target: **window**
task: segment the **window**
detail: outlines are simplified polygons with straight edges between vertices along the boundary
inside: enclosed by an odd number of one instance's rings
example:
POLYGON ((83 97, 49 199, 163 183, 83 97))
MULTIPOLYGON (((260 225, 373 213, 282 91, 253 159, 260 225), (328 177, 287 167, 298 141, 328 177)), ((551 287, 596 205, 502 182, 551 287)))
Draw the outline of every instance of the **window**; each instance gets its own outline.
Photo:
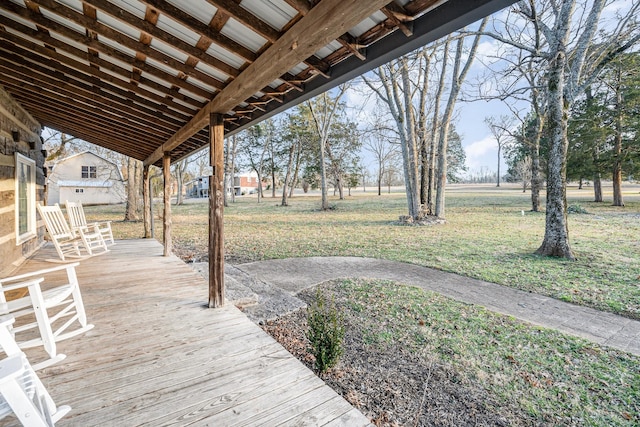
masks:
POLYGON ((75 193, 83 193, 83 189, 75 189, 75 193))
POLYGON ((82 166, 82 178, 97 178, 97 173, 96 166, 82 166))
POLYGON ((15 176, 15 183, 16 203, 15 207, 16 229, 16 244, 18 245, 36 236, 36 231, 35 206, 36 200, 35 169, 36 165, 34 160, 20 154, 16 153, 15 157, 16 161, 15 176))

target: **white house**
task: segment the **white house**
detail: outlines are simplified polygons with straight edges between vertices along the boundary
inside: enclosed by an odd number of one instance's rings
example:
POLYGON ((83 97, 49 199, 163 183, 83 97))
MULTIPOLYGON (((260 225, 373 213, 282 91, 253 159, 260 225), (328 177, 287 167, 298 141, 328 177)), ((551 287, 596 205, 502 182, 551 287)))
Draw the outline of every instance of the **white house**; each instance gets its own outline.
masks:
POLYGON ((86 151, 68 157, 57 162, 53 166, 47 180, 47 204, 63 203, 67 200, 72 201, 79 201, 85 204, 113 204, 124 203, 126 199, 125 183, 121 172, 116 164, 90 151, 86 151))
MULTIPOLYGON (((252 171, 234 175, 233 190, 237 196, 248 194, 252 194, 256 192, 258 187, 258 176, 256 172, 252 171)), ((186 196, 191 198, 208 197, 209 187, 209 176, 200 176, 189 182, 185 185, 186 189, 186 196)), ((231 188, 227 188, 227 192, 231 193, 231 188)), ((263 187, 265 183, 265 180, 263 180, 263 187)))

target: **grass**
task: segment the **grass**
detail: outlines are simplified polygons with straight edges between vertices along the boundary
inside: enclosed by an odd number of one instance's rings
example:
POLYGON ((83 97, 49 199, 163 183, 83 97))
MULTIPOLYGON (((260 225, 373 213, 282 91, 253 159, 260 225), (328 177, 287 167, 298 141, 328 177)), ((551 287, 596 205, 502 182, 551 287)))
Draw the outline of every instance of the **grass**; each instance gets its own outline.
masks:
MULTIPOLYGON (((514 187, 491 187, 455 186, 447 194, 446 224, 428 227, 399 226, 395 222, 406 210, 404 195, 398 192, 381 196, 360 193, 343 201, 331 198, 334 210, 319 212, 319 198, 312 196, 292 198, 289 207, 278 207, 279 200, 268 198, 258 205, 255 198, 242 198, 225 209, 225 248, 227 259, 233 263, 267 259, 332 255, 372 257, 418 264, 546 295, 562 300, 640 319, 640 193, 636 186, 624 193, 626 208, 615 208, 606 203, 591 203, 591 190, 569 190, 568 205, 578 204, 589 214, 569 214, 570 242, 578 260, 574 262, 532 255, 544 238, 544 213, 530 213, 529 196, 514 187)), ((172 234, 177 253, 184 259, 206 260, 208 229, 208 204, 204 202, 172 207, 172 234)), ((114 223, 115 234, 121 238, 142 237, 142 224, 119 222, 114 223)), ((87 208, 91 217, 116 220, 122 219, 123 206, 87 208)), ((156 219, 157 235, 161 237, 161 219, 156 219)))
POLYGON ((461 384, 479 384, 499 407, 492 409, 502 414, 500 407, 509 407, 511 412, 525 416, 531 421, 519 418, 517 425, 577 425, 622 426, 640 425, 640 366, 638 358, 612 349, 605 349, 585 340, 568 336, 558 332, 529 325, 503 315, 495 314, 477 306, 464 304, 421 289, 381 280, 340 280, 322 286, 322 292, 328 298, 333 298, 347 320, 346 328, 353 333, 362 334, 361 339, 377 354, 385 350, 389 354, 396 354, 400 349, 420 355, 424 364, 433 363, 450 366, 462 376, 461 384))

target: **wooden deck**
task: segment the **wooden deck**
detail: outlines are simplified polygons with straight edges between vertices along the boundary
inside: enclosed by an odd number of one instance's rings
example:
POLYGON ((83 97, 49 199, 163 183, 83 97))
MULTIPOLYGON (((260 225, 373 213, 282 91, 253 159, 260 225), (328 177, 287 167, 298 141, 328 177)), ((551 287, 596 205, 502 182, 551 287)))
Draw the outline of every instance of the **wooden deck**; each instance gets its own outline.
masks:
MULTIPOLYGON (((58 426, 147 426, 326 425, 366 426, 369 421, 231 304, 219 309, 206 309, 207 283, 176 257, 162 257, 162 246, 153 239, 117 241, 111 252, 81 262, 78 275, 89 320, 96 328, 83 335, 59 343, 59 351, 68 355, 65 360, 38 373, 57 403, 71 405, 72 411, 59 422, 58 426)), ((43 259, 55 257, 52 248, 45 247, 19 270, 24 272, 52 266, 43 259)), ((41 357, 34 348, 26 353, 31 358, 41 357)))

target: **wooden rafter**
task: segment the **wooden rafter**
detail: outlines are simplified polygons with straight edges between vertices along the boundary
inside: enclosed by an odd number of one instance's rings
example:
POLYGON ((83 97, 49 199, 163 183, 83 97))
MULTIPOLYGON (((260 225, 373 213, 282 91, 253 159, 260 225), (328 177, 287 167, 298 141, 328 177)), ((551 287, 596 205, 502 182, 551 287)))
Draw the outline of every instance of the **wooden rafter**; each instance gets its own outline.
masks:
POLYGON ((228 132, 236 132, 336 84, 365 71, 382 58, 391 59, 387 51, 400 52, 399 46, 417 46, 433 40, 431 34, 443 36, 442 28, 452 31, 515 0, 477 0, 453 4, 452 0, 371 1, 353 0, 283 0, 296 11, 275 25, 264 8, 278 8, 277 3, 264 3, 255 9, 239 0, 191 0, 187 3, 173 0, 84 0, 74 3, 63 0, 0 1, 0 83, 41 123, 69 132, 104 146, 150 162, 161 152, 170 152, 172 162, 185 156, 209 143, 205 120, 211 112, 221 115, 228 132), (362 31, 362 26, 377 10, 387 18, 362 31), (321 51, 330 43, 340 43, 341 47, 324 57, 321 51), (352 30, 358 24, 357 36, 352 30))
POLYGON ((239 4, 232 0, 206 0, 218 9, 223 11, 246 26, 250 29, 263 37, 268 41, 273 42, 279 38, 280 34, 278 31, 243 8, 239 4))
MULTIPOLYGON (((79 80, 84 80, 90 84, 121 95, 143 105, 147 105, 160 111, 181 119, 189 117, 181 113, 191 116, 194 112, 193 108, 172 101, 168 101, 154 92, 149 91, 129 82, 115 77, 98 69, 89 66, 59 53, 6 32, 2 31, 0 35, 4 39, 9 40, 15 44, 12 46, 0 40, 0 44, 9 52, 16 51, 22 56, 30 59, 37 63, 44 64, 51 62, 48 66, 59 70, 68 75, 77 76, 79 80), (53 58, 56 62, 46 61, 47 57, 53 58), (151 100, 157 102, 157 104, 151 104, 151 100), (25 48, 21 51, 17 46, 25 48), (132 94, 138 94, 140 98, 132 94)), ((128 78, 129 72, 107 61, 98 58, 97 62, 101 67, 122 75, 128 78)), ((83 52, 71 46, 59 44, 65 48, 71 53, 83 54, 83 52)), ((148 87, 161 86, 154 82, 143 81, 148 87)), ((55 41, 55 39, 43 35, 39 38, 55 41)), ((0 16, 0 23, 3 23, 3 17, 0 16)))
MULTIPOLYGON (((67 7, 60 5, 52 0, 37 0, 53 8, 58 5, 54 12, 68 19, 116 42, 134 51, 139 52, 149 57, 166 64, 177 70, 201 80, 214 87, 222 88, 222 83, 197 69, 188 67, 183 63, 172 57, 150 47, 102 23, 94 22, 86 16, 67 7)), ((85 35, 79 34, 65 26, 38 14, 34 13, 11 2, 1 2, 0 7, 10 11, 26 19, 39 24, 51 31, 61 34, 78 43, 86 45, 98 51, 127 63, 132 63, 131 57, 97 40, 93 40, 85 35)), ((134 66, 171 82, 193 93, 206 98, 212 95, 199 87, 188 83, 140 61, 133 61, 134 66)))
POLYGON ((412 36, 413 32, 410 24, 405 23, 405 21, 411 21, 412 17, 400 6, 392 2, 383 8, 382 11, 389 19, 396 26, 408 37, 412 36))
POLYGON ((252 51, 220 33, 222 27, 229 17, 229 15, 222 16, 218 16, 218 21, 224 19, 221 25, 211 25, 207 26, 190 15, 164 0, 140 0, 144 3, 153 7, 165 15, 195 32, 200 34, 219 46, 231 52, 233 52, 247 61, 252 62, 256 59, 257 55, 252 51))
MULTIPOLYGON (((138 30, 171 46, 179 50, 183 53, 194 57, 230 76, 234 77, 238 75, 238 70, 230 66, 217 58, 210 55, 183 41, 177 37, 155 26, 155 22, 147 20, 140 19, 127 11, 116 9, 112 4, 105 0, 91 0, 92 6, 126 24, 130 25, 138 30)), ((76 18, 73 20, 82 25, 86 25, 78 17, 82 15, 76 15, 68 12, 65 14, 76 18)), ((53 0, 33 0, 44 3, 51 7, 58 3, 53 0)), ((159 18, 155 15, 155 21, 159 18)), ((189 74, 188 70, 183 72, 189 74)), ((101 28, 97 24, 96 27, 101 28)), ((222 81, 217 84, 222 84, 222 81)))
POLYGON ((267 51, 245 69, 240 76, 231 82, 188 123, 170 139, 145 160, 145 164, 154 164, 162 157, 162 153, 171 151, 205 126, 211 113, 225 113, 258 91, 272 81, 280 77, 304 58, 309 57, 320 48, 385 5, 385 0, 371 0, 365 5, 359 0, 323 0, 292 28, 275 42, 267 51))

